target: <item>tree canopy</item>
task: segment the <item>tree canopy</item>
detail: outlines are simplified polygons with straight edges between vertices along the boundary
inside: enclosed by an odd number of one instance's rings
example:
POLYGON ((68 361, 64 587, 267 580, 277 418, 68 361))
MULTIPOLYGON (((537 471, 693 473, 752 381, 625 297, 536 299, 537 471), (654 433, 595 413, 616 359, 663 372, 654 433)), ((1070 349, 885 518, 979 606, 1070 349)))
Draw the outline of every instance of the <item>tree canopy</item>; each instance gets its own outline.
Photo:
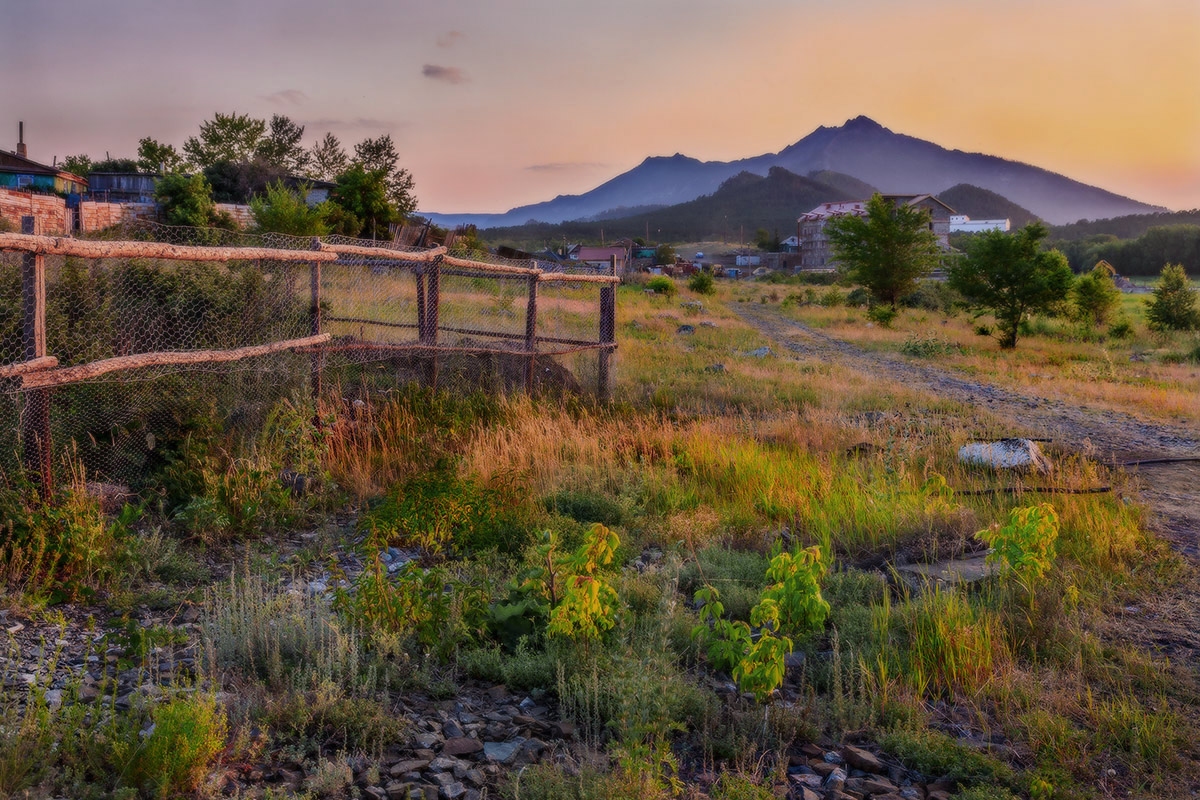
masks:
POLYGON ((1044 250, 1041 245, 1047 234, 1046 226, 1035 222, 1014 233, 988 231, 975 235, 966 245, 966 257, 956 261, 949 268, 949 285, 961 294, 969 307, 992 312, 996 319, 1001 348, 1014 348, 1017 342, 1020 324, 1027 314, 1048 311, 1065 301, 1075 279, 1065 256, 1056 250, 1044 250))
POLYGON ((150 137, 140 139, 137 154, 137 166, 139 171, 149 173, 168 173, 182 171, 184 164, 184 160, 182 156, 173 145, 161 143, 150 137))
POLYGON ((1146 316, 1151 328, 1155 330, 1191 330, 1200 329, 1200 311, 1197 307, 1197 293, 1190 285, 1183 267, 1177 264, 1168 264, 1162 269, 1160 281, 1156 287, 1152 298, 1147 303, 1146 316))
POLYGON ((921 208, 893 203, 876 192, 868 202, 864 216, 848 215, 833 217, 825 226, 825 231, 841 269, 849 278, 864 286, 875 302, 895 308, 900 299, 912 293, 918 281, 936 267, 942 254, 936 236, 931 232, 929 212, 921 208))
POLYGON ((183 152, 194 167, 203 168, 221 162, 249 162, 257 154, 266 130, 266 121, 244 114, 216 112, 213 119, 201 123, 199 135, 190 137, 184 143, 183 152))

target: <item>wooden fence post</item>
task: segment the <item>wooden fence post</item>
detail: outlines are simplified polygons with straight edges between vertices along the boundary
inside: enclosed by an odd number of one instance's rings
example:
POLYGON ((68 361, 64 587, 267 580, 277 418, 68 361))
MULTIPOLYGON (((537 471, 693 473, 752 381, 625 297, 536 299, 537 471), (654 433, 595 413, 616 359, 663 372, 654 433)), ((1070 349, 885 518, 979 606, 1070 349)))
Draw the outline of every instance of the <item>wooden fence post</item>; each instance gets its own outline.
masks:
MULTIPOLYGON (((599 344, 608 345, 615 341, 615 286, 611 283, 604 284, 600 290, 599 329, 599 344)), ((602 402, 607 402, 611 397, 610 376, 610 365, 611 347, 602 347, 598 352, 598 396, 602 402)), ((610 256, 610 275, 616 275, 616 256, 610 256)))
MULTIPOLYGON (((49 408, 50 390, 43 388, 26 392, 26 407, 22 428, 23 457, 27 476, 36 475, 41 499, 48 500, 52 494, 51 449, 49 408)), ((25 360, 46 357, 45 304, 45 268, 43 255, 27 253, 22 258, 22 291, 23 355, 25 360)), ((34 216, 23 216, 21 222, 22 234, 34 234, 34 216)))
POLYGON ((525 345, 528 357, 525 380, 527 394, 532 394, 534 390, 534 383, 536 348, 537 307, 537 295, 538 279, 537 275, 530 275, 527 282, 528 288, 525 335, 526 340, 525 345))
MULTIPOLYGON (((321 261, 310 261, 310 335, 320 335, 322 326, 321 313, 321 261)), ((318 348, 313 351, 311 359, 311 387, 318 420, 320 419, 320 410, 319 406, 322 395, 322 375, 324 359, 322 349, 318 348)), ((320 250, 320 239, 315 236, 312 240, 312 250, 320 250)))
POLYGON ((427 378, 428 385, 436 391, 438 387, 439 371, 439 361, 437 353, 440 303, 440 271, 442 256, 438 255, 428 266, 427 275, 426 308, 427 343, 432 349, 429 354, 427 378))

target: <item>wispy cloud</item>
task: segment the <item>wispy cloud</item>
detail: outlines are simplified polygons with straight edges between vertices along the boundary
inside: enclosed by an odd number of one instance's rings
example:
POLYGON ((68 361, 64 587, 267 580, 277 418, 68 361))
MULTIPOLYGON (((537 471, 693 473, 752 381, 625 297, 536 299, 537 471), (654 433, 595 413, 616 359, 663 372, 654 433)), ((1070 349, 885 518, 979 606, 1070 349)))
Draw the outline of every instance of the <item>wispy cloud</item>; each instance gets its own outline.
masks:
POLYGON ((456 30, 450 30, 438 36, 435 41, 437 46, 441 48, 448 48, 452 46, 464 37, 463 32, 456 30))
POLYGON ((265 95, 261 95, 262 99, 275 104, 282 105, 300 105, 304 103, 308 100, 308 96, 304 91, 297 89, 284 89, 265 95))
POLYGON ((422 74, 428 78, 454 84, 461 84, 467 82, 468 78, 465 72, 459 68, 429 64, 425 64, 422 68, 422 74))
POLYGON ((523 168, 528 171, 541 172, 557 172, 591 170, 605 168, 610 165, 600 162, 572 161, 566 162, 551 162, 529 165, 523 168))

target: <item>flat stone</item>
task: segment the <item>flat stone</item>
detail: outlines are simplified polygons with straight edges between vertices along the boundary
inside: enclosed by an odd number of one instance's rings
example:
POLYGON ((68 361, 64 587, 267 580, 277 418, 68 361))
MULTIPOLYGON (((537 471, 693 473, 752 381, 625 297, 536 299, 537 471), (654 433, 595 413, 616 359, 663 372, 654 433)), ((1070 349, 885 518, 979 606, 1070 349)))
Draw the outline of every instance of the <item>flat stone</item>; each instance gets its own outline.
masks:
POLYGON ((455 737, 445 741, 442 748, 442 754, 448 756, 461 756, 473 754, 485 749, 484 744, 477 739, 466 737, 455 737))
POLYGON ((862 783, 863 790, 873 795, 877 795, 893 793, 897 792, 898 787, 888 779, 876 776, 864 779, 862 783))
POLYGON ((460 782, 455 782, 441 786, 440 797, 446 800, 455 800, 464 796, 467 791, 466 787, 460 782))
POLYGON ((843 750, 843 755, 850 766, 864 771, 878 775, 886 774, 887 768, 876 755, 864 749, 853 746, 845 746, 843 750))
POLYGON ((442 729, 444 735, 448 738, 456 738, 464 736, 464 731, 457 721, 452 719, 445 722, 442 729))
POLYGON ((442 741, 442 737, 434 733, 424 733, 416 736, 413 741, 417 749, 431 749, 442 741))
POLYGON ((994 574, 995 564, 987 564, 987 552, 963 558, 950 559, 934 563, 912 563, 895 567, 901 576, 914 586, 919 586, 931 581, 949 585, 965 585, 982 581, 994 574))
POLYGON ((695 334, 695 327, 689 324, 679 325, 676 332, 677 334, 686 335, 695 334))
POLYGON ((750 357, 759 358, 763 358, 771 354, 771 349, 767 345, 747 352, 743 355, 750 357))
POLYGON ((392 777, 399 777, 407 773, 420 771, 429 765, 430 761, 426 759, 410 759, 395 763, 387 770, 392 777))
POLYGON ((505 764, 509 764, 513 762, 526 741, 519 737, 509 742, 488 742, 484 744, 483 750, 486 758, 490 761, 505 764))

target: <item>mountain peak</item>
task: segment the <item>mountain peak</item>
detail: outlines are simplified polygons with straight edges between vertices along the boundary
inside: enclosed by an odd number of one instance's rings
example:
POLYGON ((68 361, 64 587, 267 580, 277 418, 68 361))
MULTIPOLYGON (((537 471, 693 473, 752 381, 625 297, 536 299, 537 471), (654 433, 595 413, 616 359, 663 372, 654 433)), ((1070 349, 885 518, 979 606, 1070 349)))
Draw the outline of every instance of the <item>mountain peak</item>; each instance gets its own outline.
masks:
POLYGON ((842 126, 843 130, 859 130, 863 131, 886 130, 883 126, 872 119, 864 115, 860 115, 849 120, 842 126))

